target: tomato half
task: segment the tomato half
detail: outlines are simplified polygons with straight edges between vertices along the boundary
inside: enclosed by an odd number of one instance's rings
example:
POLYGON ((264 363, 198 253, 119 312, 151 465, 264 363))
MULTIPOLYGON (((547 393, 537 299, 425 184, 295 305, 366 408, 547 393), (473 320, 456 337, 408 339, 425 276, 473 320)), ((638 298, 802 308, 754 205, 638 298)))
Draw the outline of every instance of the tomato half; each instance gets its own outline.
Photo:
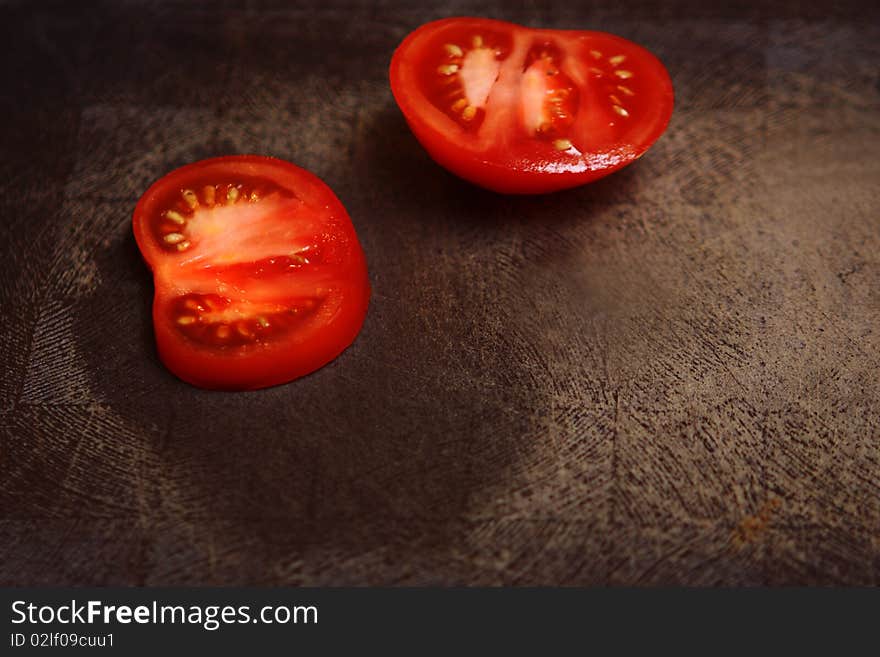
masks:
POLYGON ((215 389, 256 389, 293 380, 325 365, 352 343, 363 324, 370 293, 365 257, 347 212, 333 192, 313 174, 282 160, 259 156, 230 156, 201 161, 175 170, 152 185, 138 202, 133 217, 133 229, 140 250, 153 272, 155 287, 153 314, 156 341, 161 361, 178 377, 197 386, 215 389))
POLYGON ((584 184, 617 170, 641 156, 665 130, 673 109, 673 92, 669 75, 660 61, 645 49, 625 39, 603 32, 542 30, 481 18, 450 18, 425 24, 407 36, 393 55, 390 70, 391 90, 414 134, 435 161, 464 179, 502 193, 543 193, 584 184))

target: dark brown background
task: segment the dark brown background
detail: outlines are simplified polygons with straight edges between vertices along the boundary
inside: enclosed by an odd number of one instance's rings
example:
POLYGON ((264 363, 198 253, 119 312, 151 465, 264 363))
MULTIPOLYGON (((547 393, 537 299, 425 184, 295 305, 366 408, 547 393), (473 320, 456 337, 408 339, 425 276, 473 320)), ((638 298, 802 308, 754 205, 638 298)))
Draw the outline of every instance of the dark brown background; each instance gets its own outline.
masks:
POLYGON ((704 1, 608 2, 509 5, 457 2, 433 9, 401 3, 50 4, 4 3, 0 8, 2 86, 0 410, 0 584, 880 584, 880 65, 880 16, 871 3, 750 3, 717 8, 704 1), (245 395, 204 392, 177 381, 157 362, 149 314, 152 283, 129 230, 132 207, 148 184, 174 167, 205 157, 240 152, 272 154, 311 169, 329 183, 350 211, 368 257, 375 296, 357 343, 331 365, 297 383, 245 395), (539 26, 605 29, 646 45, 667 64, 678 103, 667 133, 637 165, 593 185, 548 197, 506 198, 471 187, 436 167, 413 139, 392 100, 385 75, 392 50, 407 32, 428 19, 475 12, 539 26))

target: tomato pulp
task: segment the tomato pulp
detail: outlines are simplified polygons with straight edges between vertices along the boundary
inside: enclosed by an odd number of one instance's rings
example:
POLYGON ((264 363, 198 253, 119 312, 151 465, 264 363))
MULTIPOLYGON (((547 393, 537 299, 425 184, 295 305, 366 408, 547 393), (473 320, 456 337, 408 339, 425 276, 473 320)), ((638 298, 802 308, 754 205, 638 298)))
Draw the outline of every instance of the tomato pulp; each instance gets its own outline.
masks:
POLYGON ((393 55, 390 68, 391 91, 414 134, 435 161, 457 175, 483 187, 503 193, 543 193, 580 185, 610 174, 640 157, 665 130, 673 109, 673 92, 669 75, 660 61, 645 49, 618 36, 595 31, 539 30, 482 18, 451 18, 424 24, 406 37, 393 55))
POLYGON ((330 189, 314 175, 285 161, 263 156, 231 156, 205 160, 179 168, 154 183, 139 200, 133 215, 133 227, 138 246, 154 276, 153 320, 158 352, 163 363, 180 378, 199 387, 218 389, 255 389, 290 381, 324 366, 352 343, 362 326, 370 295, 365 257, 346 210, 330 189))

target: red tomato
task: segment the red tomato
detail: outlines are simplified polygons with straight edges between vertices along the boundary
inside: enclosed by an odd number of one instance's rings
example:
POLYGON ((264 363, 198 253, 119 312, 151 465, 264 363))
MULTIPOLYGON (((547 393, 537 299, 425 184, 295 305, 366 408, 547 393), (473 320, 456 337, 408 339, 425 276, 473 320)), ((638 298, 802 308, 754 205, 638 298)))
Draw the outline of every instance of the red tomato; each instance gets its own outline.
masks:
POLYGON ((460 177, 492 190, 505 193, 543 193, 576 186, 601 178, 639 158, 665 130, 673 108, 673 89, 664 66, 649 51, 620 37, 600 32, 532 29, 505 22, 475 18, 452 18, 428 23, 408 35, 393 55, 390 70, 392 92, 413 132, 434 160, 460 177))
POLYGON ((155 285, 153 319, 159 356, 168 368, 181 379, 201 387, 221 389, 254 389, 286 382, 318 369, 339 355, 357 336, 366 313, 370 293, 365 258, 347 212, 332 191, 314 175, 287 162, 262 156, 230 156, 201 161, 175 170, 151 186, 137 204, 133 218, 134 233, 141 252, 153 272, 155 285))

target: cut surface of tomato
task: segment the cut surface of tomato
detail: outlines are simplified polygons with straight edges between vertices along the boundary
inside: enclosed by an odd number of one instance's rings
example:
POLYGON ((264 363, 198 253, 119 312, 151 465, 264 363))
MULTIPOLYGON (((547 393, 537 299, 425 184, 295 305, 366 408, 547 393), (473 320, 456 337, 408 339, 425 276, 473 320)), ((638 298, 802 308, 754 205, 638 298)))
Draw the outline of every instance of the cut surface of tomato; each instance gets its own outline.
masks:
POLYGON ((543 193, 580 185, 610 174, 640 157, 666 129, 673 109, 673 88, 666 68, 650 52, 626 39, 602 32, 534 29, 499 21, 480 18, 449 18, 425 24, 408 35, 393 54, 390 69, 391 92, 414 134, 435 161, 457 175, 483 187, 503 193, 543 193))
POLYGON ((310 373, 331 361, 353 342, 363 324, 370 295, 366 261, 349 216, 335 194, 316 176, 290 163, 270 157, 246 155, 208 159, 176 169, 152 185, 137 203, 132 224, 140 251, 154 275, 153 323, 159 356, 168 369, 184 381, 209 389, 256 389, 286 382, 310 373))

